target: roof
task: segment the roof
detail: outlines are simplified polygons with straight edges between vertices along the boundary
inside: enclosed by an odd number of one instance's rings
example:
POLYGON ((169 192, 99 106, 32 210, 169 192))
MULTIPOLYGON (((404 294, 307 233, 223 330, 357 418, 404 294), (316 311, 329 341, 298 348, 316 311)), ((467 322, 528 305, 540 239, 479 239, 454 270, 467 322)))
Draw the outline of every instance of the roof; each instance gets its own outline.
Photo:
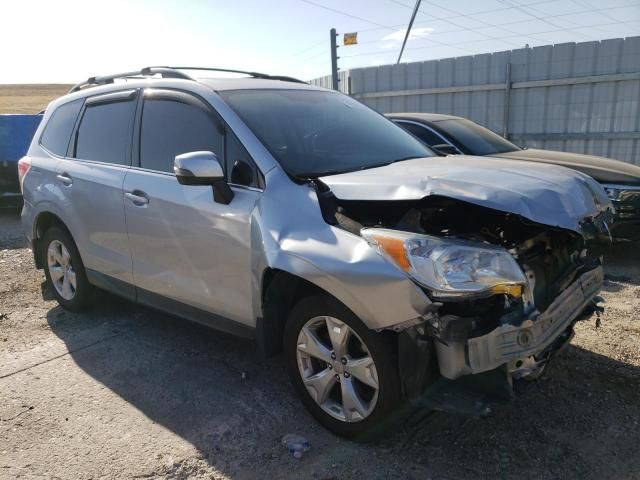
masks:
POLYGON ((320 88, 311 86, 305 82, 292 77, 255 72, 207 67, 171 67, 161 66, 159 67, 146 67, 139 70, 92 77, 75 85, 68 93, 73 93, 90 88, 107 85, 113 85, 116 80, 125 82, 140 80, 152 81, 159 79, 168 79, 193 81, 207 85, 216 90, 247 89, 275 89, 283 88, 290 89, 296 86, 304 86, 298 89, 305 89, 320 90, 320 88), (243 76, 238 78, 224 77, 225 74, 237 74, 243 76), (222 73, 223 78, 216 78, 216 76, 222 73), (205 74, 197 76, 197 71, 205 74))
POLYGON ((427 113, 419 113, 388 113, 384 115, 388 117, 394 119, 400 119, 416 121, 421 122, 435 122, 447 120, 460 120, 463 118, 456 116, 443 114, 427 113))
POLYGON ((251 89, 289 89, 312 90, 327 90, 322 88, 304 83, 291 82, 287 81, 266 79, 248 77, 234 78, 221 78, 199 77, 194 77, 195 80, 212 88, 216 91, 251 89))

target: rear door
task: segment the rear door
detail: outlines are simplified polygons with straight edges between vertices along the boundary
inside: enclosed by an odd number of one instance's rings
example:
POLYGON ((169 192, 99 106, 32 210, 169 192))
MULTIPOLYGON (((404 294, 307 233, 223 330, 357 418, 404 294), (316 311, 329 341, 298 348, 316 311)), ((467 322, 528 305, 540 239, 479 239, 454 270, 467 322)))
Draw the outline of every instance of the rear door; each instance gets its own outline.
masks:
POLYGON ((145 93, 136 138, 140 143, 133 148, 139 162, 127 174, 124 187, 126 217, 133 260, 133 273, 139 301, 199 320, 187 306, 253 326, 251 251, 251 215, 261 192, 258 181, 258 172, 249 156, 208 103, 189 93, 170 90, 148 89, 145 93), (232 186, 235 196, 229 205, 214 203, 212 188, 208 186, 187 186, 179 184, 173 171, 174 156, 193 151, 210 151, 216 154, 233 180, 232 186))
POLYGON ((123 185, 125 175, 131 164, 131 142, 138 90, 127 90, 90 97, 86 99, 69 146, 68 156, 59 162, 57 180, 65 194, 64 206, 75 225, 74 236, 91 280, 99 284, 107 282, 109 287, 128 297, 133 297, 132 265, 124 214, 123 185))
MULTIPOLYGON (((58 164, 67 154, 71 137, 85 99, 77 99, 58 106, 49 116, 38 141, 37 148, 31 148, 29 154, 32 162, 32 166, 25 180, 24 199, 38 209, 40 203, 55 204, 62 203, 62 206, 70 207, 68 202, 57 202, 57 198, 64 197, 68 190, 56 177, 59 173, 58 164)), ((70 216, 63 219, 71 227, 70 216)))

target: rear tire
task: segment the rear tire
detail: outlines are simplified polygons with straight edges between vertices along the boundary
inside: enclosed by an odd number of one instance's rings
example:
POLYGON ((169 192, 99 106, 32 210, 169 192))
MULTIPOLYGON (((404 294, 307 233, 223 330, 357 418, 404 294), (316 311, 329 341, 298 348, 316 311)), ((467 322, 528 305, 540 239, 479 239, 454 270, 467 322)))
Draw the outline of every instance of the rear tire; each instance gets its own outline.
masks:
POLYGON ((91 306, 94 298, 94 288, 88 281, 83 263, 74 241, 67 231, 55 225, 46 231, 41 243, 42 248, 41 255, 47 281, 57 301, 64 309, 76 312, 84 310, 91 306))
POLYGON ((335 434, 349 439, 372 440, 395 424, 393 418, 402 402, 395 337, 389 333, 377 333, 369 329, 346 307, 328 295, 316 295, 302 298, 291 311, 284 333, 284 349, 286 365, 291 380, 304 405, 320 424, 335 434), (342 337, 349 337, 343 342, 342 337))

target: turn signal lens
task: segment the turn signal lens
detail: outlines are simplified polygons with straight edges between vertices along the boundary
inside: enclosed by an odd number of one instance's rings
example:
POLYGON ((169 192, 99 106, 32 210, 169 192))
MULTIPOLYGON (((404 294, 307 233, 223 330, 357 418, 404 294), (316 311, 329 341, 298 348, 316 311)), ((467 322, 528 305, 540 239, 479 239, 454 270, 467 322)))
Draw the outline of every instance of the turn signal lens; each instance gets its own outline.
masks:
POLYGON ((518 284, 512 285, 503 284, 501 285, 497 285, 491 288, 490 290, 492 294, 505 294, 515 298, 519 298, 522 297, 523 291, 523 286, 518 284))
POLYGON ((384 236, 379 236, 373 235, 373 237, 380 248, 386 252, 405 272, 409 272, 411 269, 411 265, 407 256, 406 250, 404 246, 404 240, 397 238, 392 238, 384 236))

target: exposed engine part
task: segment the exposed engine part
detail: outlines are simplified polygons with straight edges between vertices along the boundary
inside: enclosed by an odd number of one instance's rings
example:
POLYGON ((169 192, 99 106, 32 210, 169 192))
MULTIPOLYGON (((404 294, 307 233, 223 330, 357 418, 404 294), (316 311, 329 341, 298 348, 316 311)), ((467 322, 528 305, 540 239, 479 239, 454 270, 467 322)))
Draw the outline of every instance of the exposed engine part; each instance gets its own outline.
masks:
MULTIPOLYGON (((531 377, 541 372, 551 352, 558 349, 558 342, 564 344, 567 338, 563 330, 572 331, 572 326, 585 309, 597 310, 590 301, 602 284, 600 259, 602 252, 602 235, 582 235, 573 231, 536 223, 517 215, 446 197, 432 196, 410 201, 345 201, 336 199, 328 188, 318 192, 324 218, 327 222, 358 235, 361 229, 378 227, 444 238, 448 237, 500 246, 509 251, 524 272, 526 280, 522 293, 497 292, 486 297, 461 296, 433 304, 433 309, 422 317, 391 328, 398 332, 412 332, 432 339, 441 375, 449 379, 489 371, 507 363, 514 377, 531 377)), ((596 232, 600 231, 592 221, 585 229, 596 232)), ((424 291, 432 300, 436 297, 424 286, 424 291)))
MULTIPOLYGON (((542 311, 581 273, 599 264, 601 253, 597 239, 586 240, 575 232, 529 221, 518 215, 504 212, 446 197, 430 196, 418 201, 344 201, 336 199, 327 188, 318 191, 323 214, 327 221, 357 235, 362 227, 380 227, 443 237, 449 237, 499 245, 509 250, 525 272, 529 285, 522 299, 501 298, 501 309, 490 302, 476 301, 472 307, 485 313, 487 309, 494 309, 494 319, 514 310, 520 310, 521 315, 537 309, 542 311)), ((456 311, 446 313, 462 314, 456 311)))
POLYGON ((533 355, 538 360, 545 358, 547 353, 556 351, 568 342, 571 338, 573 326, 602 285, 603 279, 602 267, 598 267, 585 273, 558 296, 548 309, 541 313, 537 312, 522 318, 519 325, 504 324, 481 336, 476 336, 463 340, 436 343, 436 350, 442 375, 453 379, 465 375, 487 371, 510 362, 524 359, 533 355))
POLYGON ((520 359, 509 363, 508 368, 509 373, 515 380, 522 379, 526 379, 531 380, 539 378, 545 370, 547 363, 547 359, 536 360, 535 356, 531 356, 524 359, 520 359))

